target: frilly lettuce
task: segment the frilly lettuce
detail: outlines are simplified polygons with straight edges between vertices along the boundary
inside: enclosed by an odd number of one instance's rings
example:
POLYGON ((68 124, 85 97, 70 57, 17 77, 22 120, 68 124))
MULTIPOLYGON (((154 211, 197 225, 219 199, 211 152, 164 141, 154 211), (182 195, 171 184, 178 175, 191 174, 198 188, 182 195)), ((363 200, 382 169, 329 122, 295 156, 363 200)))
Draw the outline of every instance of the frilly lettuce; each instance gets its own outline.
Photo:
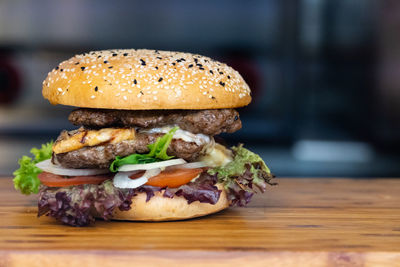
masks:
POLYGON ((42 145, 40 149, 36 148, 32 148, 30 152, 34 155, 34 159, 28 156, 24 156, 18 161, 20 168, 13 172, 14 178, 13 180, 15 189, 21 191, 21 193, 28 195, 32 193, 38 193, 40 182, 37 176, 42 171, 34 165, 37 163, 51 158, 53 142, 50 142, 42 145))
POLYGON ((270 180, 274 177, 265 163, 260 156, 244 148, 242 144, 241 144, 236 147, 231 148, 233 152, 234 156, 233 160, 224 166, 218 167, 208 170, 209 175, 216 175, 218 179, 218 182, 223 184, 228 194, 228 197, 231 202, 231 205, 235 205, 244 206, 249 202, 253 194, 256 193, 256 187, 261 193, 265 191, 267 184, 274 185, 270 180))

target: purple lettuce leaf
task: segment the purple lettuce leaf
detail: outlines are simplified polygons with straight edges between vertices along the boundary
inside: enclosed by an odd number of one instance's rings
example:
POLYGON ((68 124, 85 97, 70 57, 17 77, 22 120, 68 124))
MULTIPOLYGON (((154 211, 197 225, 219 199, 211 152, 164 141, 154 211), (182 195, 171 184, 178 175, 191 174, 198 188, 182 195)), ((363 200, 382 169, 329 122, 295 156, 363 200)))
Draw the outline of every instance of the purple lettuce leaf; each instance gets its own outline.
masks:
POLYGON ((145 185, 134 189, 121 189, 114 187, 111 179, 99 185, 83 185, 57 188, 42 186, 39 193, 38 216, 48 215, 68 225, 75 226, 84 226, 94 222, 96 218, 100 217, 106 220, 110 220, 115 209, 126 211, 131 209, 131 201, 132 197, 140 193, 146 193, 146 201, 148 201, 154 196, 156 192, 161 192, 163 197, 172 198, 176 196, 185 198, 189 204, 195 201, 199 201, 203 203, 215 204, 219 199, 221 192, 215 185, 216 181, 216 177, 211 176, 204 172, 198 179, 183 186, 176 188, 162 188, 145 185))

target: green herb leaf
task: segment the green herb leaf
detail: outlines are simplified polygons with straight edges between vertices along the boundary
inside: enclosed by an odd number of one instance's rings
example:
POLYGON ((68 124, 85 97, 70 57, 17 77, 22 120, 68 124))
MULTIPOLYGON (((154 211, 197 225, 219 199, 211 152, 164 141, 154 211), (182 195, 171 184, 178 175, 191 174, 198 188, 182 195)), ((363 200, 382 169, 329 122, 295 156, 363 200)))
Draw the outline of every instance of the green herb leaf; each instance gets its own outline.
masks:
POLYGON ((156 158, 162 160, 167 160, 173 158, 173 156, 168 156, 167 153, 166 153, 170 143, 171 143, 174 133, 180 128, 176 126, 176 127, 173 128, 167 133, 164 136, 157 138, 156 142, 152 144, 149 144, 148 147, 150 151, 147 155, 147 156, 156 158))
POLYGON ((37 176, 42 171, 34 165, 37 163, 51 158, 53 142, 51 142, 44 144, 40 149, 32 148, 30 152, 36 157, 33 159, 27 156, 23 156, 18 162, 20 166, 20 168, 13 172, 14 178, 13 180, 15 189, 21 191, 21 193, 28 195, 32 193, 38 193, 40 182, 37 176))
POLYGON ((167 150, 172 140, 174 134, 180 127, 173 127, 169 132, 158 138, 156 140, 153 144, 149 144, 148 147, 150 151, 148 154, 132 154, 125 157, 121 157, 117 156, 115 160, 111 163, 110 167, 110 171, 117 172, 119 167, 129 164, 142 164, 151 163, 159 161, 166 160, 173 158, 173 156, 167 156, 167 150))

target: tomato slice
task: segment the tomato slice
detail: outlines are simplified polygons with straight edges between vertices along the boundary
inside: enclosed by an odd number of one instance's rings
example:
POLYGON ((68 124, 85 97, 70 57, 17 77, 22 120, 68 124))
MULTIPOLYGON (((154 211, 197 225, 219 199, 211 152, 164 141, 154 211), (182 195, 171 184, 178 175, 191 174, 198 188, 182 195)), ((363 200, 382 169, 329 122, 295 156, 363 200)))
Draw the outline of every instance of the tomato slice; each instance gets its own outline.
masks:
POLYGON ((129 177, 129 178, 134 179, 140 178, 140 177, 144 175, 145 171, 139 171, 135 173, 130 176, 129 177))
POLYGON ((99 184, 105 181, 105 180, 112 179, 114 174, 93 175, 91 176, 74 176, 67 178, 65 178, 65 176, 58 175, 46 172, 41 172, 43 173, 38 174, 38 178, 41 182, 43 184, 50 187, 61 187, 77 185, 86 184, 99 184))
POLYGON ((182 168, 180 169, 176 169, 170 168, 172 169, 167 169, 162 172, 159 174, 150 178, 146 184, 147 185, 149 185, 159 187, 166 187, 175 188, 185 184, 189 182, 203 171, 201 168, 191 169, 186 169, 182 168))

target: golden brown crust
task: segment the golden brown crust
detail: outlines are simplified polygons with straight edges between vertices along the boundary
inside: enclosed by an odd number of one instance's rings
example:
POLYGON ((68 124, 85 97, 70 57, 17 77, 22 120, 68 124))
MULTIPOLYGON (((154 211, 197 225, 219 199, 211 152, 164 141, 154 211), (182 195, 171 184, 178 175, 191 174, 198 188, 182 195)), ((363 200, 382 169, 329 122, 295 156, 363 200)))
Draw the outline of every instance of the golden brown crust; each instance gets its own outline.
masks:
POLYGON ((43 84, 43 96, 53 104, 60 104, 80 107, 95 108, 140 110, 147 109, 209 109, 242 107, 250 103, 251 99, 249 87, 238 72, 225 64, 213 60, 207 57, 188 53, 148 50, 109 50, 92 52, 75 56, 63 62, 49 73, 43 84))
POLYGON ((172 199, 163 197, 161 192, 158 192, 146 203, 146 193, 141 193, 132 198, 131 210, 127 211, 123 211, 117 210, 114 212, 113 219, 118 220, 141 221, 166 221, 181 220, 204 216, 210 214, 223 210, 229 206, 229 202, 221 184, 217 184, 218 188, 222 190, 219 200, 216 204, 201 203, 197 201, 188 204, 186 198, 174 196, 172 199))

